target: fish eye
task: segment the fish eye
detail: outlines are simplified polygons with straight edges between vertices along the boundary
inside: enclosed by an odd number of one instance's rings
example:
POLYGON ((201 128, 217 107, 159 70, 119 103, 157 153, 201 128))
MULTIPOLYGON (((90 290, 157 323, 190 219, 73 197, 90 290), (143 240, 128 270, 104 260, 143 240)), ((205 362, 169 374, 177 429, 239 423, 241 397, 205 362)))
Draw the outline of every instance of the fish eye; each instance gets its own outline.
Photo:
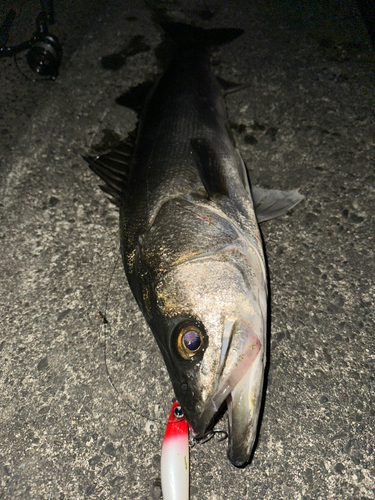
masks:
POLYGON ((173 413, 176 418, 180 419, 184 417, 184 415, 182 411, 181 406, 176 406, 173 413))
POLYGON ((183 325, 178 335, 177 344, 178 351, 181 356, 185 359, 189 359, 195 355, 199 351, 200 351, 203 345, 203 337, 201 332, 197 326, 188 325, 183 325))

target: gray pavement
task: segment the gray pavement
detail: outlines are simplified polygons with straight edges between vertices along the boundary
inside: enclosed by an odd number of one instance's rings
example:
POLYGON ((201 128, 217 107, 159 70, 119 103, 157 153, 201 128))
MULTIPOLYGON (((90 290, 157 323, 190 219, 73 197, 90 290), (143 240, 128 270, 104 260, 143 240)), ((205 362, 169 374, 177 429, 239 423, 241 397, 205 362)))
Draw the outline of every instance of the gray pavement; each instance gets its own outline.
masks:
MULTIPOLYGON (((59 12, 68 40, 70 23, 73 42, 67 49, 59 78, 55 83, 31 84, 15 73, 10 61, 1 65, 4 104, 0 114, 1 135, 0 276, 0 412, 0 499, 160 499, 160 449, 173 393, 161 356, 127 285, 119 258, 118 215, 98 187, 98 180, 79 156, 126 137, 136 121, 136 114, 116 104, 115 99, 132 86, 159 72, 154 50, 161 38, 143 1, 112 2, 109 9, 97 5, 88 18, 81 5, 59 12), (144 37, 138 53, 128 57, 116 72, 102 68, 101 57, 121 52, 137 34, 144 37), (12 76, 12 90, 5 81, 12 76)), ((267 390, 260 436, 252 463, 245 469, 235 469, 226 458, 226 443, 213 440, 191 449, 191 499, 375 499, 374 215, 375 159, 374 108, 374 56, 366 30, 353 2, 277 2, 187 2, 157 2, 179 20, 209 27, 243 27, 244 36, 214 54, 214 71, 227 80, 250 83, 250 87, 226 98, 237 142, 246 161, 253 185, 285 189, 300 188, 306 200, 289 215, 262 225, 270 275, 271 299, 270 360, 267 390)), ((226 426, 226 416, 218 426, 226 426)))

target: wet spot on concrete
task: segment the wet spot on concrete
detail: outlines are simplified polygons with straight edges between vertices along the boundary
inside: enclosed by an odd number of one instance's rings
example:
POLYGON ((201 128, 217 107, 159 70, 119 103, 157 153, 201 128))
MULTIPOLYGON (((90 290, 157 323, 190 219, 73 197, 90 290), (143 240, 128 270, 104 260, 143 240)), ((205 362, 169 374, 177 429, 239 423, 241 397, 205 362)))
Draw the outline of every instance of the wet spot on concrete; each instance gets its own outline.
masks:
POLYGON ((38 371, 42 371, 47 369, 48 367, 48 361, 47 357, 43 357, 39 362, 37 366, 38 371))
POLYGON ((89 496, 93 494, 94 492, 95 494, 95 490, 96 486, 97 485, 93 484, 87 487, 85 491, 85 495, 89 496))
POLYGON ((266 130, 266 129, 265 125, 261 124, 257 122, 254 122, 252 126, 252 129, 256 131, 262 131, 266 130))
POLYGON ((59 322, 66 318, 66 317, 71 311, 71 309, 66 309, 66 310, 60 313, 57 319, 57 322, 59 322))
POLYGON ((332 314, 338 314, 343 313, 343 309, 335 304, 333 303, 329 303, 327 306, 327 311, 332 314))
POLYGON ((337 463, 334 468, 335 472, 339 474, 342 474, 345 469, 344 465, 341 463, 337 463))
POLYGON ((236 123, 230 122, 230 125, 231 129, 232 129, 240 134, 244 133, 246 130, 246 125, 245 125, 242 123, 236 123))
POLYGON ((50 410, 50 406, 45 406, 41 408, 38 413, 41 415, 43 415, 48 414, 50 410))
POLYGON ((111 486, 117 486, 123 483, 126 478, 123 476, 117 476, 111 481, 110 482, 111 486))
POLYGON ((360 465, 363 460, 363 454, 359 452, 355 452, 351 457, 351 459, 355 465, 360 465))
POLYGON ((332 358, 328 351, 324 346, 323 349, 322 349, 324 357, 327 363, 330 364, 332 362, 332 358))
POLYGON ((58 204, 60 200, 57 198, 53 196, 51 196, 49 200, 49 207, 54 207, 58 204))
POLYGON ((310 223, 315 222, 319 219, 319 216, 316 214, 311 212, 307 212, 309 213, 306 213, 305 218, 306 222, 310 223))
POLYGON ((93 467, 99 463, 101 459, 101 456, 99 455, 97 455, 88 460, 90 466, 93 467))
POLYGON ((284 332, 281 331, 277 333, 276 338, 276 339, 279 343, 285 336, 284 332))
POLYGON ((313 472, 311 468, 307 468, 305 471, 305 475, 307 482, 311 484, 313 481, 313 472))
POLYGON ((353 213, 351 213, 349 217, 349 220, 354 223, 357 224, 358 224, 364 221, 364 217, 359 216, 353 213))
POLYGON ((253 145, 258 143, 257 139, 252 135, 250 134, 246 134, 244 138, 244 142, 247 144, 253 145))
POLYGON ((101 476, 106 476, 112 467, 112 464, 110 464, 106 466, 102 469, 101 473, 101 476))
POLYGON ((276 140, 277 132, 278 134, 278 129, 274 127, 270 127, 266 132, 266 136, 267 134, 273 142, 274 141, 276 140))
POLYGON ((116 456, 116 451, 112 442, 110 442, 105 446, 104 451, 105 453, 111 456, 116 456))

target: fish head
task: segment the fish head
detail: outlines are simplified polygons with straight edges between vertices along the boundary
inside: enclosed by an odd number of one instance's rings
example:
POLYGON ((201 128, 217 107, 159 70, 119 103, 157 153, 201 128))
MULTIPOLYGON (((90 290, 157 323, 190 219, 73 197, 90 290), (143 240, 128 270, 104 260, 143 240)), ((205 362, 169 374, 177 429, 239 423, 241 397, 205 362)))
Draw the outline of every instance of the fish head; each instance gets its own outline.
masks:
POLYGON ((246 242, 238 240, 216 251, 203 255, 193 256, 172 266, 153 286, 154 306, 149 323, 157 340, 169 372, 176 396, 197 440, 203 437, 221 407, 226 401, 229 413, 229 458, 234 465, 241 466, 249 460, 256 435, 262 395, 264 370, 266 357, 267 283, 264 259, 257 249, 246 242))

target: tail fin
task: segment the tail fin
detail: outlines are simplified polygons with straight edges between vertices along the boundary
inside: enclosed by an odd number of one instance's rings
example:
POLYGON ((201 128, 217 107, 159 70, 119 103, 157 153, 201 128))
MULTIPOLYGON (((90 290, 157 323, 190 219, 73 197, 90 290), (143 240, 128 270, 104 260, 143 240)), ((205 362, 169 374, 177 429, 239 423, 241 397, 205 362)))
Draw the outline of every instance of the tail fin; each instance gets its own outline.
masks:
POLYGON ((232 42, 234 40, 238 37, 243 34, 244 30, 235 28, 220 28, 206 29, 182 23, 177 23, 164 21, 159 23, 166 35, 170 38, 181 48, 196 46, 203 48, 210 48, 232 42))

